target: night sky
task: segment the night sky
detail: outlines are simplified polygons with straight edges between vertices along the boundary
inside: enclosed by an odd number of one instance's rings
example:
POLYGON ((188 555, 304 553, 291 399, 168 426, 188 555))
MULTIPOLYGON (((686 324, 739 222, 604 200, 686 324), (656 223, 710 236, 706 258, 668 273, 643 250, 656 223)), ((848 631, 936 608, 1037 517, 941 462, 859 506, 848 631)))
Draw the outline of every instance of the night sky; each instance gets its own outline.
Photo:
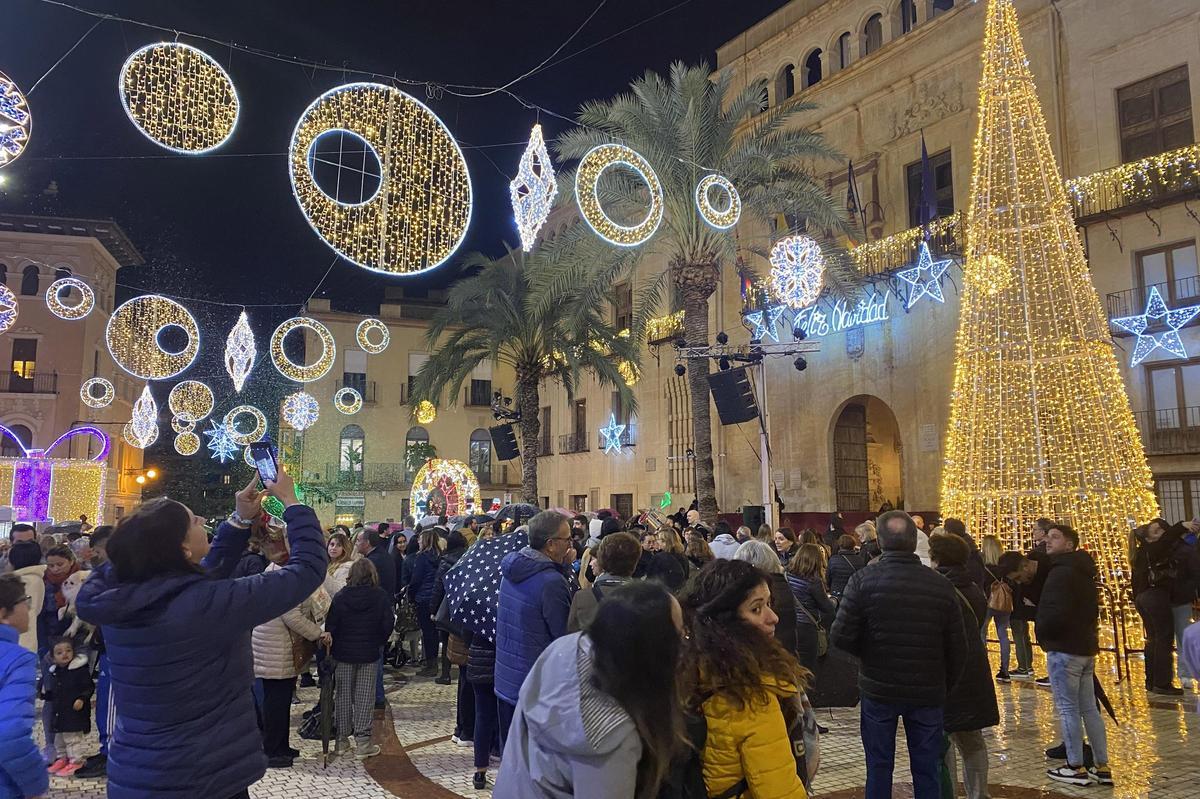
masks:
MULTIPOLYGON (((249 304, 286 303, 292 307, 251 311, 260 336, 305 301, 335 257, 308 226, 291 194, 285 153, 296 119, 317 95, 341 83, 368 79, 354 68, 427 81, 493 86, 505 83, 543 61, 595 9, 597 0, 542 2, 314 0, 75 0, 77 5, 222 40, 331 64, 335 71, 315 70, 260 57, 185 35, 180 40, 204 49, 227 69, 238 88, 242 111, 234 137, 213 155, 176 156, 145 139, 124 116, 116 87, 121 64, 136 47, 175 36, 128 23, 105 21, 32 93, 33 137, 26 154, 5 172, 9 181, 0 191, 0 211, 117 219, 146 258, 147 266, 121 270, 122 298, 148 288, 171 295, 249 304), (57 195, 43 193, 52 180, 57 184, 57 195)), ((584 100, 611 97, 647 68, 664 71, 672 60, 715 62, 715 48, 783 4, 785 0, 689 0, 609 0, 558 58, 575 53, 661 11, 668 13, 519 82, 512 90, 533 102, 569 117, 584 100)), ((469 234, 457 255, 476 250, 502 254, 502 240, 517 243, 506 187, 537 115, 504 95, 469 100, 449 94, 427 100, 424 86, 406 89, 437 112, 463 146, 485 146, 466 150, 476 202, 469 234)), ((93 17, 35 0, 6 0, 1 69, 26 90, 97 21, 93 17)), ((371 310, 386 285, 446 286, 457 276, 454 259, 431 275, 404 279, 373 275, 339 258, 318 292, 343 307, 371 310)), ((186 302, 199 318, 227 330, 237 310, 186 302)), ((540 115, 549 140, 569 123, 540 115)))

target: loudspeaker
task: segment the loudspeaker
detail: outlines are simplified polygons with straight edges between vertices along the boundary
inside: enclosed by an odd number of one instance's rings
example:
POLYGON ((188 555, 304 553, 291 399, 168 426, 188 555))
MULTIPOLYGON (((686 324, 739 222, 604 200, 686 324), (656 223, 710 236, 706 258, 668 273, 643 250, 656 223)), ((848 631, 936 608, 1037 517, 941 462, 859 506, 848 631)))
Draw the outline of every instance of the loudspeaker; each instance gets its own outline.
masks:
POLYGON ((518 457, 519 451, 512 423, 489 428, 497 459, 501 461, 507 461, 518 457))
POLYGON ((738 424, 757 418, 759 413, 750 382, 746 373, 746 366, 735 369, 715 372, 708 375, 711 390, 722 425, 738 424))
POLYGON ((765 514, 763 505, 744 505, 742 508, 743 524, 751 529, 751 534, 755 535, 761 525, 765 523, 765 514))

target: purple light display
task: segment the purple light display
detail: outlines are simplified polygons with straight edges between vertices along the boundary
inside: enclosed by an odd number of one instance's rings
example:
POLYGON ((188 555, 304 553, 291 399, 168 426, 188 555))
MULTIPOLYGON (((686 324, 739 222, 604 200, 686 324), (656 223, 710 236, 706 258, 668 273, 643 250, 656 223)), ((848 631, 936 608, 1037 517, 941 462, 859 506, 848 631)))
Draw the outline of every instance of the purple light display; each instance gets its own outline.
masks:
POLYGON ((11 503, 16 521, 29 522, 50 521, 49 514, 51 491, 55 468, 54 461, 47 459, 48 453, 59 445, 79 435, 89 435, 100 439, 101 448, 98 454, 87 459, 77 459, 83 462, 102 462, 109 453, 111 445, 109 437, 98 428, 89 426, 74 428, 61 435, 46 449, 30 449, 7 427, 0 425, 0 436, 6 435, 17 444, 24 457, 14 459, 11 503))

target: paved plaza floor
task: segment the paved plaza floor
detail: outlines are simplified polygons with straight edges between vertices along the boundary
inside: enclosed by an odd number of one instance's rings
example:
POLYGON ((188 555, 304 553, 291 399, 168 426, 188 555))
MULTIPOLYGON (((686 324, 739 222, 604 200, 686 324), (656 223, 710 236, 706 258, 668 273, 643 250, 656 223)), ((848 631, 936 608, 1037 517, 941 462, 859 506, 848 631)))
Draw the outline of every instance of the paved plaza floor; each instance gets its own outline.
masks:
MULTIPOLYGON (((989 750, 991 799, 1057 799, 1061 797, 1110 796, 1119 799, 1192 799, 1200 795, 1200 760, 1192 747, 1200 737, 1199 694, 1189 693, 1181 701, 1148 695, 1142 688, 1141 664, 1135 661, 1133 677, 1118 683, 1113 657, 1101 656, 1102 678, 1121 723, 1108 719, 1109 747, 1116 786, 1080 788, 1053 783, 1044 776, 1048 765, 1042 750, 1060 740, 1049 690, 1024 681, 997 686, 1002 724, 986 733, 989 750)), ((291 769, 269 770, 265 778, 250 789, 253 799, 452 799, 457 796, 486 797, 491 792, 471 788, 472 750, 452 745, 456 687, 437 685, 427 679, 413 679, 405 686, 388 685, 390 711, 376 714, 376 735, 384 753, 365 762, 346 757, 323 766, 320 742, 302 740, 293 732, 292 743, 304 753, 291 769)), ((826 799, 862 797, 865 772, 856 708, 819 712, 830 733, 822 737, 821 764, 812 795, 826 799)), ((103 781, 53 778, 50 796, 89 799, 104 797, 103 781)), ((902 730, 898 740, 895 797, 912 797, 902 730)), ((317 689, 302 689, 295 710, 295 730, 302 712, 316 703, 317 689)))

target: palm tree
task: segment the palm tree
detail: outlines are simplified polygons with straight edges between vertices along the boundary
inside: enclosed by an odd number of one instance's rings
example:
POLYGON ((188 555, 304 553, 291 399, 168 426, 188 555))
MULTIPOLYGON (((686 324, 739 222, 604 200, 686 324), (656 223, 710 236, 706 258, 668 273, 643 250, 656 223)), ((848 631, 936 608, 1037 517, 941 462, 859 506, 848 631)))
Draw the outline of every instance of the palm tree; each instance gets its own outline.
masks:
MULTIPOLYGON (((718 286, 722 269, 736 257, 737 244, 732 230, 721 231, 707 225, 696 212, 693 195, 701 177, 714 172, 727 177, 737 187, 745 210, 764 222, 785 212, 805 221, 807 230, 822 229, 832 235, 845 229, 845 212, 810 169, 812 162, 842 158, 819 134, 795 126, 795 115, 814 108, 813 104, 796 101, 763 113, 761 84, 732 92, 729 72, 714 77, 706 63, 691 67, 676 61, 667 78, 650 71, 631 84, 631 91, 608 100, 585 103, 576 114, 578 126, 556 140, 557 155, 564 159, 580 159, 596 145, 614 142, 626 144, 648 160, 658 175, 664 198, 664 221, 653 239, 638 251, 663 255, 667 267, 645 286, 639 286, 640 303, 634 328, 639 335, 648 316, 658 312, 663 284, 669 282, 683 303, 685 339, 695 346, 709 343, 708 303, 718 286)), ((687 369, 693 426, 697 495, 700 513, 712 523, 717 513, 712 453, 707 359, 692 358, 687 369)), ((629 266, 628 259, 611 263, 607 270, 593 270, 590 264, 567 261, 565 267, 537 278, 544 291, 538 305, 544 305, 565 286, 580 284, 588 270, 598 279, 584 291, 594 299, 606 292, 629 266)), ((645 213, 644 184, 618 172, 609 172, 598 189, 604 207, 645 213)), ((855 279, 845 259, 833 257, 826 283, 852 287, 855 279)), ((573 175, 566 175, 560 197, 573 197, 573 175)))
MULTIPOLYGON (((451 288, 446 306, 435 315, 425 337, 432 353, 414 383, 412 406, 426 399, 438 406, 445 395, 453 405, 464 381, 478 364, 488 362, 507 364, 514 372, 517 409, 520 414, 520 448, 522 459, 522 493, 525 502, 538 504, 537 458, 540 453, 540 383, 548 378, 559 381, 571 397, 582 374, 589 374, 602 384, 615 387, 630 408, 636 401, 622 376, 623 362, 637 369, 639 349, 629 334, 620 335, 604 318, 606 305, 587 305, 578 289, 567 287, 538 309, 533 306, 531 275, 537 270, 553 270, 561 257, 582 260, 572 247, 562 245, 549 248, 540 247, 528 254, 513 249, 497 260, 477 252, 464 259, 463 268, 480 271, 451 288)), ((605 265, 620 254, 595 263, 605 265)))

